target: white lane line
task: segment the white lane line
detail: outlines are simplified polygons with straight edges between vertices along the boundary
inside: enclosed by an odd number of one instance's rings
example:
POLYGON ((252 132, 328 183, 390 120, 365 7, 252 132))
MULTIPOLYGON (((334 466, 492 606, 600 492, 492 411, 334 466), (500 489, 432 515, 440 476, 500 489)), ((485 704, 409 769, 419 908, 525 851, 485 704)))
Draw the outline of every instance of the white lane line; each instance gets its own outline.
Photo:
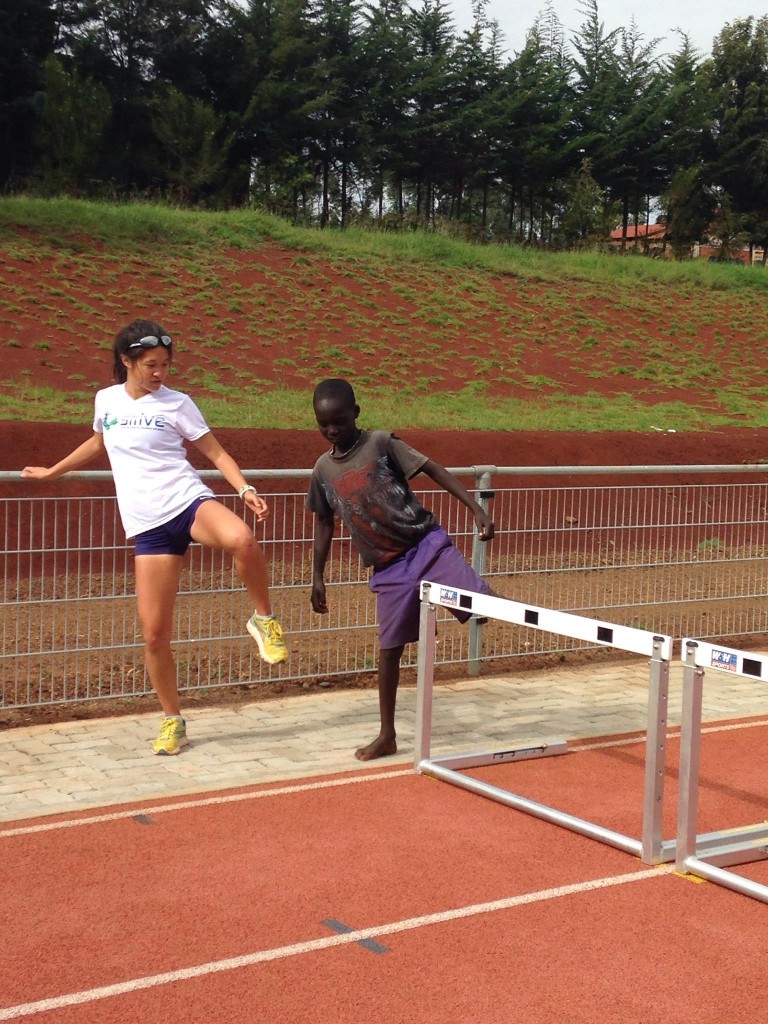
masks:
POLYGON ((68 819, 28 826, 23 826, 0 830, 0 838, 31 834, 135 817, 142 814, 149 816, 175 811, 291 794, 384 780, 401 776, 414 774, 412 767, 383 773, 362 775, 351 775, 343 778, 291 785, 263 790, 217 796, 162 805, 137 807, 130 810, 68 819))
MULTIPOLYGON (((579 752, 588 750, 601 749, 643 743, 645 742, 645 733, 630 738, 616 739, 591 743, 583 743, 579 741, 572 748, 573 752, 579 752)), ((733 731, 768 726, 768 718, 754 721, 715 725, 701 727, 702 734, 733 731)), ((667 733, 667 738, 675 739, 680 737, 680 726, 672 726, 667 733)))
POLYGON ((301 955, 430 926, 559 898, 659 877, 674 872, 674 865, 665 865, 625 874, 562 886, 403 920, 251 953, 155 975, 137 978, 118 983, 0 1009, 0 1021, 10 1020, 39 1013, 93 1002, 142 990, 301 955))

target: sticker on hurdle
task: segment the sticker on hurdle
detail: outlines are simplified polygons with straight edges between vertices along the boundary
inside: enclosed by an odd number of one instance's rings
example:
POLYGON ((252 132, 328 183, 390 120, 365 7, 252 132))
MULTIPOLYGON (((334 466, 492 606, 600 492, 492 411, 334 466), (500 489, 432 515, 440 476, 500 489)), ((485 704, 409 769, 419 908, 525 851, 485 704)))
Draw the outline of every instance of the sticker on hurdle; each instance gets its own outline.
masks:
POLYGON ((666 722, 672 637, 572 614, 441 585, 427 580, 421 582, 421 614, 417 672, 417 700, 415 770, 525 812, 638 856, 646 863, 655 864, 675 860, 675 840, 662 840, 662 823, 666 746, 666 722), (615 648, 650 657, 650 666, 642 831, 640 838, 623 835, 597 824, 462 774, 463 769, 566 753, 568 744, 563 740, 547 741, 516 750, 487 751, 430 758, 435 653, 436 615, 439 607, 456 610, 615 648))
POLYGON ((687 638, 682 641, 682 660, 684 665, 681 733, 676 868, 681 873, 695 875, 764 902, 768 902, 768 887, 739 875, 727 868, 768 858, 768 823, 764 822, 697 835, 700 769, 703 685, 706 669, 768 681, 768 657, 687 638))

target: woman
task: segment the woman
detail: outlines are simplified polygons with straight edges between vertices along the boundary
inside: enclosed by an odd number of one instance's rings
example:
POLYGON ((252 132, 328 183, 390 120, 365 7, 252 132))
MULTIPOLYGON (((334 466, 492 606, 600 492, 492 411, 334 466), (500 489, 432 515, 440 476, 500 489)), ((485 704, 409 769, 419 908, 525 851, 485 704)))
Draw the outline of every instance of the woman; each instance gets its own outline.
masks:
POLYGON ((51 480, 87 465, 106 449, 112 468, 121 519, 128 539, 135 538, 135 571, 138 612, 143 632, 146 669, 166 717, 153 747, 155 754, 174 755, 187 743, 186 724, 181 714, 176 670, 171 647, 172 618, 185 554, 191 541, 230 553, 255 610, 246 627, 257 642, 262 659, 273 665, 286 659, 288 654, 281 627, 271 611, 266 561, 260 546, 245 521, 218 501, 187 460, 183 440, 189 441, 214 465, 262 523, 269 513, 265 502, 245 480, 237 464, 214 437, 191 398, 164 385, 172 362, 173 340, 158 323, 137 319, 118 333, 113 346, 115 385, 97 392, 92 437, 52 467, 26 467, 20 475, 29 480, 51 480))

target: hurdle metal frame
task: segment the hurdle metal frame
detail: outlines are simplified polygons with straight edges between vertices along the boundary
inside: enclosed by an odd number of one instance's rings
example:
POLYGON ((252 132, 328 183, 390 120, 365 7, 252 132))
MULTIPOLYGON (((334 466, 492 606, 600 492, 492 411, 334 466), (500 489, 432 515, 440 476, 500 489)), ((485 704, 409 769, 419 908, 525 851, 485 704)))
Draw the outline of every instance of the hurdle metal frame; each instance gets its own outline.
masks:
POLYGON ((726 868, 768 858, 768 821, 701 835, 697 834, 700 767, 703 686, 706 669, 768 681, 768 657, 687 638, 682 641, 681 659, 684 665, 680 757, 676 869, 682 873, 695 875, 768 904, 768 886, 740 876, 726 868))
POLYGON ((666 727, 672 638, 642 630, 441 585, 430 581, 422 581, 420 631, 418 648, 416 734, 414 768, 416 772, 436 778, 640 857, 645 864, 657 864, 675 860, 675 840, 663 841, 662 825, 666 748, 666 727), (550 741, 523 748, 430 758, 437 607, 460 610, 476 616, 493 618, 649 657, 648 727, 646 741, 642 838, 628 836, 461 773, 465 769, 566 753, 569 745, 563 740, 550 741))

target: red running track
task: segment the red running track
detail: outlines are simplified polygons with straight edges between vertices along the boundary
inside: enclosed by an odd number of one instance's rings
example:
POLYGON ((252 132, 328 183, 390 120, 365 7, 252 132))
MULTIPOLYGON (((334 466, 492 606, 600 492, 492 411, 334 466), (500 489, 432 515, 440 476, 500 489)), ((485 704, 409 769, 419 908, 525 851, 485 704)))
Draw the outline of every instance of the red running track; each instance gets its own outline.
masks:
MULTIPOLYGON (((408 770, 368 772, 210 796, 2 826, 0 830, 0 1020, 29 1020, 46 1024, 105 1024, 183 1019, 194 1024, 356 1024, 367 1020, 427 1024, 495 1024, 513 1020, 539 1024, 738 1024, 765 1020, 767 987, 765 961, 767 906, 716 886, 676 876, 669 867, 649 868, 622 852, 408 770)), ((498 766, 477 772, 495 783, 631 835, 640 834, 643 744, 619 742, 554 758, 498 766)), ((747 724, 739 730, 709 732, 702 743, 701 831, 713 830, 761 821, 766 801, 765 749, 768 729, 747 724)), ((738 870, 768 884, 768 862, 738 870)), ((674 833, 675 786, 671 770, 667 836, 674 833)), ((670 741, 670 763, 676 764, 677 744, 670 741)))

